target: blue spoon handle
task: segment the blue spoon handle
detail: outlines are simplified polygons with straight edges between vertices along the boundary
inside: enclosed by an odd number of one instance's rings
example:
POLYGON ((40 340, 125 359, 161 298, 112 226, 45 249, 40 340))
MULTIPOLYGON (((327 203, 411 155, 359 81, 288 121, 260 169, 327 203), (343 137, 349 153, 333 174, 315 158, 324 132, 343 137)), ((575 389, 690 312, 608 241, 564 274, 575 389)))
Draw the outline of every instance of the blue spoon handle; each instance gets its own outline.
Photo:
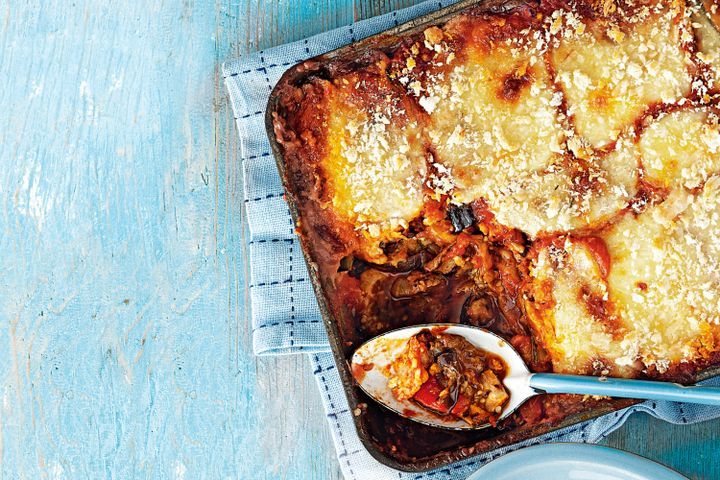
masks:
POLYGON ((666 382, 624 379, 601 377, 555 374, 538 373, 530 375, 529 386, 539 393, 563 393, 582 394, 628 398, 675 401, 711 405, 720 405, 720 387, 692 386, 684 386, 679 384, 666 382))

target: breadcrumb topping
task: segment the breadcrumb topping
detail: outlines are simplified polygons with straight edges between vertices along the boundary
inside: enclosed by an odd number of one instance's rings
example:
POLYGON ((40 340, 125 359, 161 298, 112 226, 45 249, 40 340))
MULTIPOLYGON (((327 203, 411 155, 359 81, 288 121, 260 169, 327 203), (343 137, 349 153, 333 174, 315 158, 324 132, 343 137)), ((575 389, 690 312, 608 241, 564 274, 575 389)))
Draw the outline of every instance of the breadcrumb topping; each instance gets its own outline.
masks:
POLYGON ((351 73, 328 89, 327 154, 322 163, 330 186, 332 208, 355 227, 370 255, 380 256, 382 243, 401 236, 430 200, 444 206, 483 202, 499 224, 520 231, 537 246, 530 261, 531 322, 558 371, 594 371, 617 374, 651 370, 662 373, 675 363, 690 361, 717 349, 714 338, 720 338, 720 94, 720 35, 699 6, 679 0, 583 0, 552 11, 539 10, 529 17, 492 15, 463 17, 442 27, 429 27, 371 66, 380 71, 374 81, 351 73), (606 244, 612 267, 608 276, 599 266, 596 245, 583 239, 589 235, 606 244))
POLYGON ((552 281, 555 306, 544 313, 554 328, 545 331, 545 344, 550 345, 555 367, 562 371, 581 371, 596 358, 612 359, 614 373, 627 375, 628 371, 652 367, 662 374, 672 363, 688 362, 701 355, 702 350, 715 345, 710 327, 720 324, 720 178, 715 176, 708 180, 701 194, 693 195, 683 189, 675 190, 665 202, 650 209, 640 216, 628 214, 601 235, 612 255, 612 271, 607 279, 602 278, 593 259, 593 255, 582 242, 568 241, 559 252, 557 247, 541 249, 531 274, 537 281, 552 281), (598 318, 580 293, 587 290, 607 290, 608 296, 599 296, 612 303, 606 317, 598 318))
MULTIPOLYGON (((423 205, 423 188, 426 172, 420 128, 417 121, 410 121, 399 98, 387 92, 381 103, 373 102, 368 105, 360 105, 349 115, 332 117, 329 123, 329 136, 334 139, 329 157, 325 162, 333 189, 333 207, 354 223, 359 232, 370 239, 369 245, 375 245, 383 239, 408 226, 408 222, 418 215, 423 205)), ((335 101, 344 103, 353 100, 345 91, 346 84, 342 83, 335 101)), ((364 88, 361 81, 356 88, 364 88)))

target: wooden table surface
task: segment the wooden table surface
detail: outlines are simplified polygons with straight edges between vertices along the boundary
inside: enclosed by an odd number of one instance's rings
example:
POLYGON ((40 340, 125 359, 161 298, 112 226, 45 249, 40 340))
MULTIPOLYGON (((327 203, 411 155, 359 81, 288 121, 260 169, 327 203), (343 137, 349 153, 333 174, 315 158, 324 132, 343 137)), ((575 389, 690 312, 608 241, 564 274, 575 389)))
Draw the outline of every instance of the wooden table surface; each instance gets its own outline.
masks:
MULTIPOLYGON (((316 388, 304 355, 260 359, 252 355, 248 313, 243 218, 237 136, 218 66, 227 58, 293 40, 411 4, 415 0, 187 0, 183 1, 95 0, 56 2, 0 0, 0 232, 0 268, 0 478, 119 478, 337 479, 341 477, 316 388)), ((656 459, 694 478, 720 479, 719 420, 691 426, 672 426, 638 415, 605 442, 656 459)))

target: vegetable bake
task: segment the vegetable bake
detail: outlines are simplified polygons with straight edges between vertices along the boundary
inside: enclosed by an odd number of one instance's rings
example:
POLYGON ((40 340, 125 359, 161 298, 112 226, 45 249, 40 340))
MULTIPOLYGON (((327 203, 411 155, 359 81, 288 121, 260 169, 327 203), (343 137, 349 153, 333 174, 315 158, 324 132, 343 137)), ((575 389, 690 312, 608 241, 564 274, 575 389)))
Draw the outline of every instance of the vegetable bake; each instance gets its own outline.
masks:
MULTIPOLYGON (((297 231, 320 284, 320 296, 332 314, 348 357, 364 340, 393 328, 421 323, 456 322, 487 328, 504 337, 518 350, 532 370, 689 381, 700 371, 720 361, 720 35, 712 20, 718 6, 715 1, 651 0, 543 0, 481 3, 444 23, 380 41, 357 54, 301 64, 277 86, 272 116, 287 192, 298 216, 297 231)), ((566 395, 534 399, 498 425, 499 430, 518 430, 561 419, 605 400, 566 395)), ((372 435, 398 458, 423 456, 425 452, 406 445, 419 437, 393 428, 395 420, 376 412, 372 435)), ((452 444, 472 445, 483 433, 475 433, 452 444)))
POLYGON ((507 368, 502 359, 496 355, 478 348, 462 336, 423 329, 408 340, 406 347, 390 366, 390 380, 388 384, 395 398, 401 401, 410 400, 427 410, 438 415, 461 419, 471 426, 477 426, 489 423, 495 425, 510 397, 502 381, 507 374, 507 368))

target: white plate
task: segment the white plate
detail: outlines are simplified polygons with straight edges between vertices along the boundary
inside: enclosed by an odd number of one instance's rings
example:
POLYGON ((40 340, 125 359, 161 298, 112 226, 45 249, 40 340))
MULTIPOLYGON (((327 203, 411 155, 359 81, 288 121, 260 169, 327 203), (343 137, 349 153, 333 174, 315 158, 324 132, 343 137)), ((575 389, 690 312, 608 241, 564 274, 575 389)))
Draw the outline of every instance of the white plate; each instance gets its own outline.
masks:
POLYGON ((525 448, 503 456, 489 463, 470 476, 467 480, 647 480, 688 480, 687 478, 668 468, 642 457, 624 451, 602 446, 577 443, 553 443, 525 448))

